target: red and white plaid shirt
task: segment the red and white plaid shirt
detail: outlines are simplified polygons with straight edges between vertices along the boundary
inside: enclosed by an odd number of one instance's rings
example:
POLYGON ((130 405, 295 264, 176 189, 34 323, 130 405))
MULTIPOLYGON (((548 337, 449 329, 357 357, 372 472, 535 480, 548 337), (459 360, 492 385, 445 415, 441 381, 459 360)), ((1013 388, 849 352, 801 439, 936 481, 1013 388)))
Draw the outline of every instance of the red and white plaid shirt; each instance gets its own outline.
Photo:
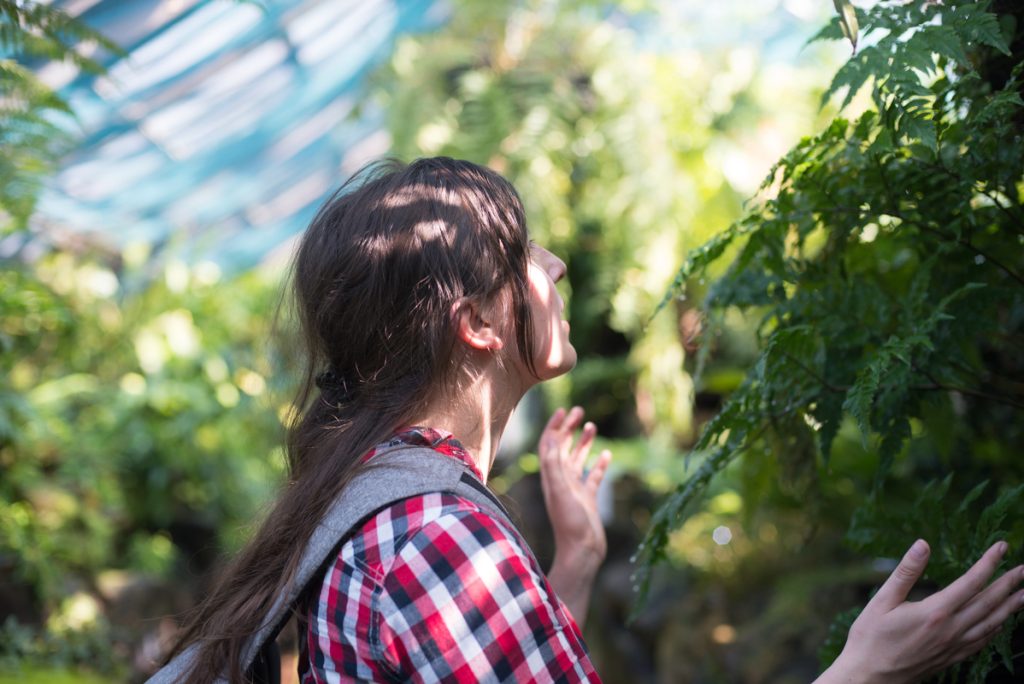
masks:
MULTIPOLYGON (((464 498, 449 494, 433 493, 404 500, 379 512, 343 545, 336 560, 328 568, 317 597, 306 609, 307 631, 300 655, 300 676, 303 684, 329 684, 352 681, 477 682, 522 681, 599 682, 577 624, 555 593, 520 533, 464 498)), ((479 478, 471 457, 453 437, 431 429, 415 428, 397 435, 387 446, 401 443, 427 447, 461 461, 479 478)))

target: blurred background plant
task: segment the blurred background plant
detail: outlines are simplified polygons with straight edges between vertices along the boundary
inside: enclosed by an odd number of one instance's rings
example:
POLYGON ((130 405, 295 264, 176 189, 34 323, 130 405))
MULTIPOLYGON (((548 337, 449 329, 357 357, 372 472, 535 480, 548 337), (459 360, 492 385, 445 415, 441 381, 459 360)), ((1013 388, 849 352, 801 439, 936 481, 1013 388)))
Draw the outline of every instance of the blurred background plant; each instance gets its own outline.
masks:
MULTIPOLYGON (((0 681, 90 677, 139 680, 174 629, 172 617, 202 591, 221 554, 239 544, 282 478, 281 431, 289 416, 289 347, 271 344, 287 242, 329 188, 358 165, 348 146, 366 155, 452 155, 488 164, 510 178, 524 197, 533 236, 567 260, 565 289, 580 366, 529 399, 508 442, 527 448, 545 407, 582 404, 617 457, 605 500, 611 550, 585 632, 605 681, 809 682, 846 633, 834 615, 862 604, 903 546, 926 535, 937 549, 934 582, 944 583, 998 530, 1020 549, 1019 462, 1020 305, 1019 221, 1019 109, 1005 84, 1020 49, 1012 10, 954 2, 955 24, 926 2, 856 11, 861 47, 835 81, 849 91, 851 124, 837 123, 825 87, 850 45, 802 44, 835 10, 812 2, 729 3, 451 0, 441 20, 405 17, 434 11, 434 3, 160 3, 121 4, 151 20, 108 24, 136 32, 125 50, 149 70, 131 72, 115 47, 59 10, 100 17, 109 3, 0 3, 8 89, 25 88, 25 112, 0 115, 5 160, 0 331, 0 681), (242 71, 242 83, 205 87, 192 72, 225 74, 225 56, 192 65, 210 44, 172 51, 159 23, 220 22, 236 11, 258 39, 247 56, 287 35, 309 39, 289 51, 308 71, 242 71), (325 68, 358 70, 323 45, 379 33, 375 17, 403 16, 420 32, 395 31, 359 88, 309 105, 324 109, 261 139, 237 137, 254 125, 237 102, 270 107, 260 125, 323 86, 325 68), (89 70, 118 70, 124 103, 104 122, 96 100, 117 102, 116 78, 68 80, 66 99, 31 78, 53 60, 85 60, 89 70), (90 196, 92 183, 114 199, 76 212, 54 194, 90 196), (123 154, 128 184, 119 188, 98 162, 123 154), (151 232, 155 223, 198 207, 174 234, 151 232), (20 36, 51 36, 49 51, 19 52, 20 36), (124 218, 118 209, 156 197, 152 208, 124 218), (130 156, 144 145, 156 147, 159 163, 130 156), (945 164, 956 178, 920 170, 915 164, 945 164), (168 66, 172 58, 189 63, 181 84, 168 66), (77 102, 86 113, 77 125, 63 123, 77 102), (293 95, 247 89, 273 81, 293 95), (256 184, 273 167, 284 186, 256 184), (781 155, 761 194, 743 206, 781 155), (201 112, 207 96, 225 121, 201 112), (644 585, 648 601, 637 606, 633 584, 644 585), (29 133, 63 146, 39 147, 29 133), (905 36, 895 26, 929 26, 905 36), (669 299, 664 291, 686 261, 669 299), (260 160, 238 155, 267 148, 260 160)), ((520 503, 524 525, 541 557, 551 557, 538 495, 535 455, 511 448, 491 484, 520 503)), ((237 48, 236 33, 222 26, 213 32, 237 48)), ((835 20, 822 37, 843 36, 835 20)))
POLYGON ((133 635, 111 633, 113 617, 124 627, 149 616, 178 612, 188 604, 190 587, 182 584, 176 593, 162 591, 155 579, 181 577, 208 569, 220 549, 231 548, 271 494, 283 471, 278 414, 268 392, 281 367, 266 351, 270 320, 278 295, 275 281, 252 272, 235 278, 224 288, 216 265, 172 263, 140 290, 128 290, 139 266, 120 261, 115 272, 106 258, 57 249, 25 267, 10 266, 3 272, 3 374, 7 379, 0 397, 0 465, 4 473, 0 491, 0 583, 6 620, 2 651, 9 657, 45 656, 109 669, 130 659, 110 646, 133 635), (39 624, 38 638, 14 638, 31 624, 39 624))

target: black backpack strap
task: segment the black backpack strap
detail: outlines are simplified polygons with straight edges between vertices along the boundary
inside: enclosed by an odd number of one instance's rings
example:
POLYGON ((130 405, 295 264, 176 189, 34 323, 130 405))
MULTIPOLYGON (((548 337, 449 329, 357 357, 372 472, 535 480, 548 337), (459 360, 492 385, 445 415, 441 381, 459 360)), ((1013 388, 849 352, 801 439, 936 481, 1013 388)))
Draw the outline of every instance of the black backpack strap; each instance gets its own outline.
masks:
POLYGON ((261 649, 246 672, 246 678, 253 684, 281 684, 281 662, 280 651, 276 641, 272 640, 261 649))
MULTIPOLYGON (((279 658, 274 641, 291 615, 295 605, 310 584, 323 576, 322 569, 332 562, 351 533, 360 528, 371 515, 404 499, 434 492, 450 492, 474 502, 494 517, 515 529, 511 516, 494 495, 459 461, 426 447, 399 446, 376 455, 346 487, 328 511, 309 539, 289 588, 276 598, 261 627, 249 640, 243 653, 242 668, 253 677, 270 670, 271 660, 277 658, 279 675, 279 658)), ((146 684, 176 684, 184 680, 194 661, 197 645, 192 644, 148 680, 146 684)), ((278 680, 270 679, 267 684, 276 684, 278 680)), ((218 684, 227 680, 220 678, 218 684)))

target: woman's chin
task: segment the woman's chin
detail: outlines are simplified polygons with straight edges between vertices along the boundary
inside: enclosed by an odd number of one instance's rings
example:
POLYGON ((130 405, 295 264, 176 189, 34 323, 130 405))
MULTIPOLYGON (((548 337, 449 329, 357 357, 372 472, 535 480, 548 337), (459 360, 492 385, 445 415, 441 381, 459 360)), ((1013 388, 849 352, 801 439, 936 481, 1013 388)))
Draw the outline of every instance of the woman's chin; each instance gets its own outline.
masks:
POLYGON ((568 372, 574 369, 577 364, 578 360, 578 356, 576 351, 574 347, 570 344, 568 349, 567 360, 566 366, 563 374, 568 372))
POLYGON ((571 344, 567 344, 556 357, 548 359, 547 368, 549 372, 545 373, 546 379, 557 377, 565 374, 571 371, 576 366, 578 358, 576 350, 571 344))

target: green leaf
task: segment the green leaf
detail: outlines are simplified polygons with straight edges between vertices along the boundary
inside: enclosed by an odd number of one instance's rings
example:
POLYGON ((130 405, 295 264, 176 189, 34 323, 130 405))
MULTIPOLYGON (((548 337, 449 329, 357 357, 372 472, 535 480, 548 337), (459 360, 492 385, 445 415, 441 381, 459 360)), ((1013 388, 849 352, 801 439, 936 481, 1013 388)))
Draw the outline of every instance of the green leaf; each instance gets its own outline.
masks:
POLYGON ((956 62, 962 66, 970 66, 970 61, 967 55, 962 42, 954 29, 949 26, 941 25, 932 25, 923 27, 908 40, 907 49, 919 43, 922 48, 936 54, 944 56, 956 62))
POLYGON ((672 283, 648 320, 647 325, 674 298, 685 293, 686 281, 693 275, 700 273, 723 254, 736 238, 746 232, 745 226, 737 223, 713 237, 712 239, 689 252, 683 265, 678 271, 672 283))
POLYGON ((987 480, 983 480, 968 492, 964 497, 957 509, 958 514, 964 514, 968 512, 971 505, 979 498, 990 482, 987 480))
POLYGON ((845 646, 851 626, 864 608, 857 607, 842 612, 835 617, 830 625, 825 639, 818 651, 818 658, 822 669, 827 669, 838 657, 845 646))
POLYGON ((814 35, 806 41, 805 46, 823 40, 838 40, 844 37, 842 26, 840 26, 840 17, 834 17, 814 35))
POLYGON ((911 425, 905 416, 901 416, 889 422, 883 431, 883 436, 878 448, 879 464, 875 478, 877 487, 881 483, 888 474, 896 455, 911 436, 911 425))
POLYGON ((1016 90, 1002 90, 993 95, 974 118, 974 124, 980 126, 991 124, 1000 123, 1011 118, 1017 108, 1024 107, 1024 100, 1016 90))
POLYGON ((874 397, 878 389, 881 378, 891 361, 891 356, 879 354, 857 375, 856 384, 848 391, 842 407, 850 413, 857 422, 861 434, 863 446, 867 448, 867 439, 871 429, 871 413, 874 397))
POLYGON ((997 16, 983 9, 989 3, 971 3, 950 9, 949 15, 954 25, 967 40, 987 45, 994 48, 1007 56, 1012 56, 1009 46, 1003 34, 997 16))
POLYGON ((937 130, 935 121, 912 112, 908 111, 899 119, 899 131, 910 139, 919 141, 933 151, 937 150, 937 130))
POLYGON ((830 458, 832 445, 841 426, 843 415, 844 394, 825 389, 819 396, 811 413, 821 426, 818 432, 819 440, 819 448, 827 466, 830 458))
POLYGON ((1001 527, 1009 515, 1018 511, 1024 494, 1024 484, 1015 487, 1002 490, 994 502, 984 510, 978 521, 976 531, 978 535, 986 538, 986 546, 996 541, 995 537, 1001 536, 1001 527))
POLYGON ((828 103, 832 96, 842 88, 847 86, 847 90, 839 109, 845 108, 852 100, 869 79, 886 70, 888 63, 888 59, 880 53, 876 45, 866 48, 845 63, 837 72, 829 86, 823 94, 820 101, 822 106, 828 103))

